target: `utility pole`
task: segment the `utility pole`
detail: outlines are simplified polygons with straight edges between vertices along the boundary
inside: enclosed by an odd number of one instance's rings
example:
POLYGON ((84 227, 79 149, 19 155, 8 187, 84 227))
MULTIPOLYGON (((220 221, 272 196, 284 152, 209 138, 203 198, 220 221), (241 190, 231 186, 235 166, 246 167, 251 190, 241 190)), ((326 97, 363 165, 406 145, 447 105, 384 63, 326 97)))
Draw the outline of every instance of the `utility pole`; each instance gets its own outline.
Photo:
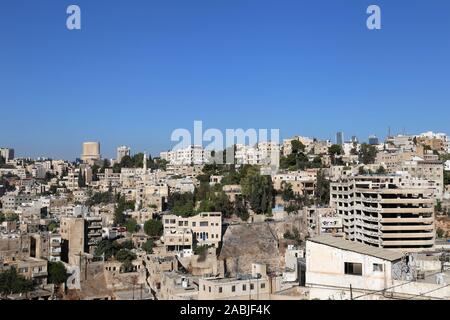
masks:
POLYGON ((353 300, 353 295, 352 286, 350 283, 350 299, 353 300))

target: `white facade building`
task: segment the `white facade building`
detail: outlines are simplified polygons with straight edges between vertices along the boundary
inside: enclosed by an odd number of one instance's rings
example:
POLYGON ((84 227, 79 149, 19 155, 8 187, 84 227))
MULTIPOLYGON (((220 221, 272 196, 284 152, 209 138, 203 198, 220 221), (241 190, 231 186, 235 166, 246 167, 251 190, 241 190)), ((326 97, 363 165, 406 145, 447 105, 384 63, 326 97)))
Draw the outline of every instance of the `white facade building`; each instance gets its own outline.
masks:
POLYGON ((203 149, 203 147, 199 145, 191 145, 186 148, 164 152, 161 152, 160 155, 161 159, 168 161, 172 165, 202 165, 208 163, 210 156, 210 152, 203 149))

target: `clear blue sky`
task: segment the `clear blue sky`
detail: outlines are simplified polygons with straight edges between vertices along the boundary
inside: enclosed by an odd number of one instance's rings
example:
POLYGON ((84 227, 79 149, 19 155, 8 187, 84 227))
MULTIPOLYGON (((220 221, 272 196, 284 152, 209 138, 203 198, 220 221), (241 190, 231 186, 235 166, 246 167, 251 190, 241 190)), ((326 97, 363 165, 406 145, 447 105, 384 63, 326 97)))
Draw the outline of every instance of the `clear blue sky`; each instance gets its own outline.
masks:
POLYGON ((0 145, 15 147, 17 155, 75 159, 80 154, 82 141, 101 141, 103 156, 114 157, 117 145, 130 145, 134 152, 145 150, 154 154, 171 147, 170 134, 176 128, 192 128, 194 120, 203 120, 205 128, 280 128, 282 137, 298 134, 334 140, 335 131, 344 131, 347 138, 355 134, 363 141, 372 133, 384 137, 390 125, 393 132, 450 131, 450 1, 446 0, 370 0, 103 0, 2 0, 0 6, 0 145), (382 31, 369 31, 366 27, 366 8, 371 4, 379 4, 382 10, 382 31), (82 12, 82 31, 66 30, 66 7, 71 4, 80 5, 82 12))

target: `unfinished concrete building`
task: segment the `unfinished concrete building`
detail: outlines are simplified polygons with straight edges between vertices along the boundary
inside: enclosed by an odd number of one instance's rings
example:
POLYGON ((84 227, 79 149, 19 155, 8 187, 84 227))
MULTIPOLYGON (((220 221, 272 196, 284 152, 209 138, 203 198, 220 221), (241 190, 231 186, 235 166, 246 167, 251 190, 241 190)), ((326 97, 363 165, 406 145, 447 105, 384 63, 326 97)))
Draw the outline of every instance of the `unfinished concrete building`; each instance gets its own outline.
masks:
POLYGON ((406 178, 401 176, 388 175, 386 176, 372 175, 370 176, 359 176, 331 183, 331 205, 336 207, 337 213, 343 217, 344 232, 347 239, 378 247, 397 249, 401 248, 415 250, 434 247, 435 237, 434 212, 434 202, 430 190, 416 185, 406 178))

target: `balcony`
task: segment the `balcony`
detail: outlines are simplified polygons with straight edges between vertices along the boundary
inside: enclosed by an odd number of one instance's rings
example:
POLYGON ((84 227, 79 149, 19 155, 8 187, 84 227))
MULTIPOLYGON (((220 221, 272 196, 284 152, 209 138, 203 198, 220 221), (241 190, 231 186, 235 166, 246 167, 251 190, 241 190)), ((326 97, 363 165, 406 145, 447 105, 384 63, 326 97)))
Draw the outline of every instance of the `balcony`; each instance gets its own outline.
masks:
POLYGON ((430 247, 434 245, 434 237, 433 239, 427 240, 408 240, 388 241, 381 241, 381 244, 384 246, 430 246, 430 247))
POLYGON ((417 214, 424 213, 433 213, 435 209, 431 208, 383 208, 382 211, 382 213, 400 213, 398 214, 405 213, 417 214))
POLYGON ((382 225, 384 223, 416 223, 429 224, 433 224, 434 222, 434 217, 425 218, 421 217, 413 218, 405 218, 399 217, 401 218, 396 217, 398 218, 382 218, 381 221, 382 225))
POLYGON ((47 277, 48 274, 47 271, 39 271, 37 272, 32 272, 32 278, 45 277, 47 277))
POLYGON ((435 228, 433 224, 428 224, 430 225, 415 225, 407 226, 409 225, 390 226, 381 226, 381 230, 384 231, 405 231, 424 230, 430 231, 435 229, 433 228, 435 228))
POLYGON ((376 238, 380 237, 381 233, 382 232, 377 231, 373 231, 361 229, 359 229, 359 232, 366 236, 376 237, 376 238))
POLYGON ((92 223, 88 225, 88 229, 100 229, 102 228, 102 224, 96 223, 92 223))
POLYGON ((61 246, 61 242, 57 241, 52 241, 51 244, 52 247, 60 247, 61 246))
POLYGON ((382 238, 385 239, 399 239, 397 238, 408 240, 407 238, 420 238, 427 239, 435 237, 433 232, 418 232, 416 233, 383 233, 382 238))
POLYGON ((431 206, 434 202, 434 200, 432 199, 411 198, 406 198, 408 199, 402 198, 395 198, 393 199, 382 199, 381 203, 386 204, 431 204, 431 206))

